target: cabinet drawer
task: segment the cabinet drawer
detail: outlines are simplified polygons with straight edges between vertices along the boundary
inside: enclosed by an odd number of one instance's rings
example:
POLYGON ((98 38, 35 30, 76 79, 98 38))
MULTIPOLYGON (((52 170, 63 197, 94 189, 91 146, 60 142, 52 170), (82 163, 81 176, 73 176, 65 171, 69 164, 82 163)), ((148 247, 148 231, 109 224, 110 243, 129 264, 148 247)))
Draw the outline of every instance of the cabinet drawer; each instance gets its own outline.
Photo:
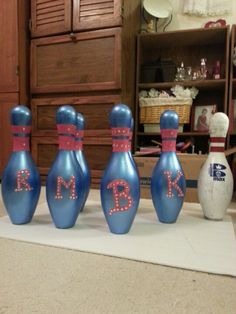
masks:
POLYGON ((90 136, 101 136, 110 137, 109 114, 112 108, 115 104, 120 102, 120 95, 105 95, 103 96, 92 96, 74 97, 52 98, 42 98, 32 99, 31 104, 31 108, 33 117, 33 121, 32 134, 35 136, 56 136, 56 112, 59 106, 66 105, 68 104, 74 106, 75 110, 83 114, 85 119, 85 137, 90 136))
POLYGON ((77 34, 35 39, 31 41, 31 93, 46 93, 55 92, 60 93, 78 91, 103 90, 120 89, 121 85, 120 71, 121 67, 121 28, 111 29, 80 33, 77 34))
MULTIPOLYGON (((110 158, 112 149, 111 143, 111 139, 104 139, 104 141, 100 143, 94 138, 84 142, 84 152, 89 166, 91 170, 92 176, 94 183, 98 183, 103 172, 110 158)), ((31 142, 31 146, 32 154, 33 158, 36 163, 41 175, 47 175, 49 170, 52 165, 57 153, 58 149, 58 141, 57 137, 42 137, 44 138, 36 137, 32 137, 31 142)))

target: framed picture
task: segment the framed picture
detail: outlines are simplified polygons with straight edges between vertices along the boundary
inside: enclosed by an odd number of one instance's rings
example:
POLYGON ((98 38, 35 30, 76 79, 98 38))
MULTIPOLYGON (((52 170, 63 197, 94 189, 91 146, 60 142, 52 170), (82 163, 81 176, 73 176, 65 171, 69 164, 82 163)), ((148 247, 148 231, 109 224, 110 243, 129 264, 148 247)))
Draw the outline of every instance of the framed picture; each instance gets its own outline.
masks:
POLYGON ((215 104, 213 105, 209 105, 193 106, 192 110, 192 130, 198 132, 208 132, 209 130, 209 122, 212 116, 217 110, 217 106, 215 104))

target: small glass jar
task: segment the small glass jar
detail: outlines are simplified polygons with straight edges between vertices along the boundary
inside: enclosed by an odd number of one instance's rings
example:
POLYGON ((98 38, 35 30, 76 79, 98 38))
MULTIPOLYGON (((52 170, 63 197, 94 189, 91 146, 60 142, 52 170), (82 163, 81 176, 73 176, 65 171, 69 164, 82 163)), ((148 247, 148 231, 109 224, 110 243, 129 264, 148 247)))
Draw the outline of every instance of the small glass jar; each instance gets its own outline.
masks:
POLYGON ((221 74, 219 73, 221 72, 220 67, 220 62, 221 61, 217 60, 213 68, 212 78, 216 80, 221 78, 221 74))
POLYGON ((193 78, 192 71, 192 67, 190 66, 189 65, 186 69, 186 74, 185 79, 188 80, 192 80, 193 78))
POLYGON ((207 79, 208 77, 208 71, 206 63, 207 59, 206 58, 202 58, 201 60, 200 67, 201 79, 207 79))

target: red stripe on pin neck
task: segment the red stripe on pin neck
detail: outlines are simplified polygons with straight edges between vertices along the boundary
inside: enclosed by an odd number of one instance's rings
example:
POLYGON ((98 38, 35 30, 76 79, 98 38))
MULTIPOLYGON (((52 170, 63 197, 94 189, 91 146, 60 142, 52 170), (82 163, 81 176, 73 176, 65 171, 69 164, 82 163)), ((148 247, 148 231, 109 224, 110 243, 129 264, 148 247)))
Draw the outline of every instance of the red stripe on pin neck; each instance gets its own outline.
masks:
POLYGON ((131 147, 129 140, 130 139, 121 140, 117 139, 113 139, 112 144, 112 151, 115 152, 126 152, 130 151, 131 147))
POLYGON ((11 128, 12 133, 16 134, 18 133, 29 134, 31 131, 31 126, 24 126, 16 125, 12 125, 11 128))
POLYGON ((74 146, 74 150, 83 150, 83 142, 81 141, 75 141, 74 146))
POLYGON ((162 143, 162 152, 176 152, 176 141, 174 140, 163 140, 162 143))
POLYGON ((221 153, 225 151, 225 147, 224 149, 225 143, 225 137, 211 137, 210 140, 210 147, 209 151, 212 152, 217 152, 221 153))
POLYGON ((177 134, 178 130, 176 129, 163 129, 161 130, 162 144, 162 152, 176 152, 176 142, 177 134))
POLYGON ((225 148, 223 147, 210 147, 210 152, 224 152, 225 150, 225 148))
POLYGON ((210 140, 211 143, 225 143, 225 137, 211 137, 210 140))
POLYGON ((130 136, 130 129, 128 128, 112 128, 111 131, 112 136, 130 136))
POLYGON ((177 130, 175 129, 162 129, 161 132, 161 137, 164 138, 176 138, 177 136, 177 130))
POLYGON ((57 124, 57 130, 59 134, 73 134, 74 136, 76 129, 76 127, 74 125, 70 124, 57 124))
POLYGON ((73 138, 66 136, 59 136, 59 150, 74 150, 75 144, 74 138, 73 138))
POLYGON ((83 138, 84 136, 84 130, 76 130, 75 133, 75 137, 78 138, 83 138))
POLYGON ((21 137, 17 136, 19 137, 14 136, 13 139, 13 152, 22 151, 28 151, 30 150, 29 145, 29 137, 21 137))

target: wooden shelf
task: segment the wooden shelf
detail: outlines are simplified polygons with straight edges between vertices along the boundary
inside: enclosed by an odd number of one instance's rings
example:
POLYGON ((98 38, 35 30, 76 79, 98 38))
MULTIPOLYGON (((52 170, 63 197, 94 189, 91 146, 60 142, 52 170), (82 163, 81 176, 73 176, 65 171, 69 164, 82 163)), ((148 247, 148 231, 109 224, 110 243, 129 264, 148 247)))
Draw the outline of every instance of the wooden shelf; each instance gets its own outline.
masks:
MULTIPOLYGON (((225 87, 226 80, 224 79, 221 79, 217 80, 203 80, 191 81, 175 82, 171 82, 151 83, 139 83, 138 86, 141 89, 148 89, 152 88, 159 89, 169 89, 174 86, 176 85, 180 85, 184 87, 195 87, 202 90, 213 90, 224 89, 225 87)), ((234 81, 235 85, 236 85, 236 80, 234 81)))
POLYGON ((233 82, 233 92, 235 92, 236 94, 236 78, 234 78, 232 84, 233 82))
MULTIPOLYGON (((195 87, 200 91, 194 101, 194 106, 211 106, 217 103, 217 110, 224 112, 228 112, 229 60, 229 45, 230 29, 228 25, 227 27, 208 29, 201 28, 197 29, 182 30, 152 34, 139 34, 137 44, 137 84, 136 89, 137 93, 136 97, 135 136, 135 143, 136 147, 149 145, 151 139, 160 136, 160 132, 148 133, 138 131, 143 129, 139 122, 139 100, 138 93, 142 90, 149 90, 152 88, 159 90, 168 90, 177 85, 185 87, 195 87), (202 57, 207 59, 207 67, 210 73, 218 59, 221 65, 221 79, 217 80, 210 79, 208 80, 198 80, 177 82, 173 81, 175 69, 171 65, 177 67, 183 62, 185 67, 191 66, 193 72, 199 71, 202 57), (168 72, 169 80, 172 81, 164 82, 142 83, 149 80, 155 80, 167 77, 165 70, 168 72), (172 61, 169 68, 165 68, 165 63, 159 63, 163 60, 168 60, 172 61), (154 67, 150 69, 153 64, 154 67)), ((209 133, 186 131, 177 134, 184 139, 192 137, 196 152, 201 151, 205 153, 208 152, 209 140, 209 133)), ((234 90, 236 86, 236 78, 233 82, 234 90)), ((191 114, 191 123, 195 115, 191 114)), ((190 126, 183 129, 190 130, 190 126)))
POLYGON ((176 31, 172 31, 160 33, 148 34, 143 34, 139 35, 142 42, 148 50, 149 47, 158 46, 165 48, 190 45, 194 46, 218 44, 225 43, 225 36, 227 32, 227 27, 221 27, 219 28, 215 28, 203 29, 201 28, 188 30, 176 31))
MULTIPOLYGON (((236 76, 236 71, 235 66, 234 66, 232 61, 233 59, 234 50, 236 43, 236 24, 234 24, 231 29, 231 33, 230 50, 230 70, 229 89, 229 116, 235 114, 234 110, 235 109, 230 106, 232 105, 231 101, 236 98, 236 79, 235 74, 236 76)), ((228 134, 228 145, 229 147, 233 147, 236 146, 236 131, 234 130, 228 134)), ((231 128, 232 130, 232 126, 231 124, 231 128)), ((230 121, 231 123, 233 122, 231 121, 230 121)))
MULTIPOLYGON (((177 136, 187 136, 185 137, 192 136, 202 136, 200 137, 205 136, 203 137, 209 136, 209 133, 197 132, 181 132, 177 134, 179 135, 177 136)), ((147 132, 149 133, 141 132, 136 133, 140 136, 160 136, 160 133, 158 132, 147 132)))

